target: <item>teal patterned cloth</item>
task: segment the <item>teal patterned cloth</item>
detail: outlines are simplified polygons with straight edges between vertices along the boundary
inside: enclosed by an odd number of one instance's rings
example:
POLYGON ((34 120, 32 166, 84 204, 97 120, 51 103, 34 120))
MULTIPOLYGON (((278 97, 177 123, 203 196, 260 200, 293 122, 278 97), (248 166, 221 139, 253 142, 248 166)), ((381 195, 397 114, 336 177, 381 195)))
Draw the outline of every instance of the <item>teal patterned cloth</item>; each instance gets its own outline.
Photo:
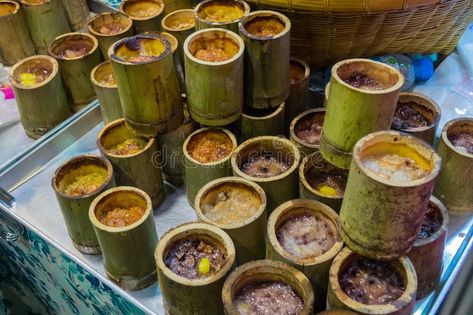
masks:
POLYGON ((116 8, 118 8, 122 0, 100 0, 116 8))

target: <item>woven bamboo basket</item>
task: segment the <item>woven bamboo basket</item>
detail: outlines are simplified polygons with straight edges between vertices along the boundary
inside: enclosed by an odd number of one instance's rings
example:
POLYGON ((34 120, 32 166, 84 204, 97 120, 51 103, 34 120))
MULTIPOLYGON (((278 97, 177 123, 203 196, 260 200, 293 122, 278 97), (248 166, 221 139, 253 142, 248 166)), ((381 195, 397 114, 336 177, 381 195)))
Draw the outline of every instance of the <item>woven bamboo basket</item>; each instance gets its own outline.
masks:
POLYGON ((366 57, 391 53, 433 53, 437 52, 447 54, 454 49, 458 40, 469 23, 473 18, 473 0, 392 0, 388 1, 372 0, 248 0, 257 9, 269 9, 279 11, 290 18, 292 24, 291 39, 291 55, 306 59, 314 68, 329 65, 343 59, 358 57, 366 57))

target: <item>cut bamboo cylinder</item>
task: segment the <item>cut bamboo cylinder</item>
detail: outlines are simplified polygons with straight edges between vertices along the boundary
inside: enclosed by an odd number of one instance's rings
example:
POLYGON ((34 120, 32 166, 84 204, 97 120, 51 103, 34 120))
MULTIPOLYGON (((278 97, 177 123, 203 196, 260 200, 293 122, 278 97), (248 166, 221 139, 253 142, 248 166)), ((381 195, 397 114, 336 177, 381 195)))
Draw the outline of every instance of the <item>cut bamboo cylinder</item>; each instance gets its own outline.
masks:
POLYGON ((286 125, 290 125, 294 118, 303 112, 309 109, 308 105, 309 93, 310 69, 309 65, 305 61, 295 58, 290 58, 290 82, 291 82, 289 95, 286 101, 285 118, 286 116, 286 125))
POLYGON ((340 215, 342 230, 342 236, 346 244, 354 251, 360 255, 374 259, 387 260, 395 259, 407 253, 414 243, 418 231, 422 223, 435 180, 440 170, 441 160, 430 145, 411 136, 394 131, 380 131, 366 136, 356 143, 353 153, 353 157, 340 215), (384 166, 381 161, 376 172, 365 164, 365 158, 380 156, 384 154, 390 154, 406 159, 406 165, 417 165, 418 170, 422 170, 422 175, 394 180, 382 175, 384 166))
POLYGON ((299 168, 299 186, 300 198, 315 200, 319 201, 329 206, 339 214, 342 205, 343 195, 345 189, 348 176, 347 170, 341 169, 327 162, 322 156, 320 152, 314 152, 303 159, 299 168), (329 187, 328 191, 324 190, 323 186, 327 186, 329 187), (326 178, 324 181, 324 178, 329 176, 333 179, 331 180, 326 178))
MULTIPOLYGON (((253 181, 260 185, 266 193, 267 199, 267 206, 268 216, 278 206, 286 201, 298 198, 299 194, 298 185, 298 168, 300 161, 300 155, 299 151, 295 145, 286 139, 273 136, 261 136, 246 141, 239 145, 231 159, 231 166, 234 175, 253 181), (259 157, 272 159, 277 163, 283 163, 289 166, 287 169, 278 175, 266 177, 259 177, 251 176, 242 171, 242 167, 253 159, 259 157)), ((268 171, 268 168, 265 166, 261 168, 262 172, 268 171)))
POLYGON ((208 224, 202 223, 188 223, 177 226, 165 233, 161 239, 155 251, 155 256, 161 292, 163 298, 165 314, 194 314, 198 315, 211 314, 223 314, 223 310, 221 298, 221 293, 225 278, 233 267, 236 253, 232 240, 225 232, 218 228, 208 224), (226 253, 226 260, 221 269, 211 276, 194 279, 190 279, 177 275, 166 266, 165 259, 172 245, 178 241, 193 237, 205 241, 215 246, 216 245, 222 247, 226 253))
POLYGON ((97 146, 103 155, 112 163, 115 173, 115 178, 117 185, 124 186, 132 186, 142 190, 150 197, 154 210, 163 202, 165 194, 161 170, 155 163, 155 159, 158 152, 158 147, 154 138, 140 138, 146 143, 144 147, 139 149, 134 152, 120 154, 113 152, 113 148, 127 140, 139 137, 133 130, 126 125, 124 119, 119 119, 108 124, 100 131, 97 137, 97 146))
POLYGON ((396 300, 390 303, 384 304, 374 304, 370 305, 361 303, 353 299, 344 292, 340 284, 339 279, 340 273, 344 271, 348 264, 360 258, 357 254, 351 251, 349 247, 345 247, 335 258, 330 269, 327 305, 328 309, 344 309, 352 311, 358 314, 373 314, 396 315, 407 315, 412 314, 414 308, 417 285, 417 277, 413 266, 409 259, 404 256, 389 263, 400 275, 405 289, 402 295, 396 300))
POLYGON ((20 115, 20 119, 26 134, 33 139, 37 139, 46 133, 51 129, 66 119, 72 114, 68 102, 58 70, 58 64, 56 60, 49 56, 43 56, 39 55, 26 58, 14 65, 11 71, 10 80, 14 90, 20 115), (35 79, 33 85, 23 85, 21 78, 26 74, 33 75, 35 79), (42 75, 47 74, 47 77, 42 82, 36 83, 37 78, 35 73, 42 75))
POLYGON ((390 129, 390 126, 404 79, 401 73, 392 67, 382 63, 366 59, 350 59, 339 62, 333 66, 323 131, 320 146, 321 153, 327 161, 341 168, 349 169, 352 156, 352 150, 358 140, 372 132, 390 129))
POLYGON ((239 24, 239 31, 245 44, 245 105, 255 108, 264 108, 277 107, 288 98, 290 91, 290 35, 291 23, 288 18, 280 13, 272 11, 255 11, 245 16, 239 24), (265 32, 269 33, 268 37, 265 32))
MULTIPOLYGON (((104 191, 114 186, 112 165, 105 159, 101 157, 90 155, 83 155, 74 158, 68 161, 57 169, 51 183, 63 215, 69 235, 75 247, 81 252, 85 254, 100 254, 101 250, 95 233, 92 224, 89 219, 89 207, 96 196, 100 195, 104 191), (94 178, 94 176, 99 176, 105 180, 102 184, 96 183, 96 189, 89 193, 72 195, 65 192, 67 188, 81 177, 85 178, 87 176, 94 178)), ((83 186, 86 187, 86 181, 83 186)))
MULTIPOLYGON (((430 199, 429 207, 433 209, 432 215, 440 219, 440 225, 438 229, 431 234, 424 238, 417 238, 412 249, 408 254, 408 256, 415 268, 418 280, 417 299, 422 299, 432 292, 438 286, 442 272, 443 257, 447 233, 448 222, 449 220, 447 210, 443 204, 436 198, 432 196, 430 199)), ((431 226, 427 226, 426 229, 431 230, 431 226)))
POLYGON ((250 284, 255 284, 263 282, 274 282, 272 281, 282 282, 290 286, 303 302, 303 307, 299 315, 308 315, 313 314, 314 293, 309 280, 303 273, 293 267, 281 262, 268 260, 260 260, 247 263, 241 266, 231 273, 225 282, 222 292, 223 303, 225 310, 225 314, 230 315, 237 315, 241 314, 234 302, 235 298, 242 288, 250 284))
MULTIPOLYGON (((335 256, 339 253, 343 246, 343 242, 340 236, 340 229, 338 216, 333 209, 317 201, 300 199, 296 199, 284 203, 274 210, 270 216, 267 223, 268 242, 266 258, 284 262, 296 268, 305 274, 311 282, 315 295, 315 300, 314 307, 316 311, 325 310, 330 265, 335 256), (285 249, 278 240, 277 231, 282 225, 292 218, 309 215, 310 216, 321 216, 332 224, 334 229, 332 235, 325 235, 325 237, 334 239, 334 243, 332 247, 322 255, 304 258, 294 256, 285 249)), ((314 236, 305 230, 304 236, 312 237, 314 236)))
POLYGON ((121 39, 133 35, 133 22, 131 18, 119 12, 104 12, 94 17, 88 24, 88 31, 98 39, 99 47, 102 56, 104 60, 109 60, 108 50, 112 44, 121 39))
POLYGON ((0 38, 0 61, 3 65, 10 66, 25 58, 35 54, 35 49, 28 30, 25 16, 20 4, 11 0, 2 0, 0 3, 0 31, 2 35, 0 38))
POLYGON ((194 33, 187 38, 184 43, 185 65, 185 73, 189 111, 193 119, 203 125, 210 126, 224 126, 237 120, 241 114, 243 103, 243 59, 244 43, 238 35, 230 31, 222 29, 205 29, 194 33), (226 56, 216 61, 205 61, 206 57, 211 60, 215 50, 226 56), (201 59, 197 58, 198 53, 202 53, 201 59))
POLYGON ((84 33, 68 33, 55 38, 49 45, 49 54, 58 60, 60 72, 66 91, 68 94, 73 112, 77 112, 87 105, 96 98, 95 92, 90 77, 90 73, 95 66, 100 63, 100 54, 98 50, 98 41, 94 36, 84 33))
POLYGON ((48 45, 52 40, 58 36, 71 31, 71 29, 67 21, 65 13, 59 0, 20 0, 25 14, 30 35, 38 54, 48 54, 48 45))
POLYGON ((239 142, 243 142, 249 139, 260 136, 282 136, 285 132, 285 103, 282 103, 279 107, 267 109, 255 109, 248 107, 244 107, 241 116, 235 123, 235 127, 239 142))
POLYGON ((161 21, 164 15, 163 13, 164 9, 164 3, 160 0, 125 0, 121 2, 119 8, 120 12, 130 17, 133 21, 133 26, 136 34, 142 33, 148 31, 161 31, 161 21))
POLYGON ((239 31, 238 24, 244 16, 250 13, 250 6, 245 2, 241 0, 205 0, 196 5, 194 10, 195 16, 196 30, 201 30, 207 28, 218 28, 227 29, 238 34, 239 31))
POLYGON ((317 108, 308 110, 300 114, 292 120, 289 128, 290 140, 297 146, 301 153, 302 157, 304 157, 312 153, 319 151, 320 147, 320 139, 326 111, 325 108, 317 108))
POLYGON ((108 277, 123 289, 131 291, 139 290, 149 286, 156 282, 157 278, 153 255, 154 249, 158 241, 150 197, 146 193, 134 187, 123 186, 110 189, 101 194, 92 201, 88 214, 90 221, 93 225, 99 243, 102 250, 104 267, 108 277), (145 211, 137 221, 125 226, 110 226, 101 222, 100 218, 104 216, 110 211, 117 209, 128 209, 132 207, 139 207, 145 211))
POLYGON ((185 179, 187 198, 190 205, 194 207, 195 198, 198 192, 204 185, 213 180, 231 175, 230 159, 237 146, 237 142, 235 136, 228 130, 220 128, 203 128, 197 130, 187 137, 182 147, 185 159, 185 179), (218 158, 199 161, 194 157, 206 158, 205 154, 211 154, 214 153, 218 158), (192 154, 193 150, 197 150, 199 147, 206 148, 209 152, 204 151, 201 157, 196 154, 192 154), (226 153, 226 155, 223 154, 219 155, 220 151, 226 153), (213 153, 211 150, 215 148, 213 153))
POLYGON ((458 212, 473 212, 473 191, 471 188, 473 185, 473 149, 471 145, 471 140, 473 136, 473 118, 459 118, 450 121, 444 126, 438 148, 438 153, 442 158, 443 166, 436 184, 434 194, 437 197, 443 202, 449 211, 458 212), (469 135, 470 143, 469 151, 455 146, 450 139, 453 139, 462 133, 469 135))
POLYGON ((265 228, 267 219, 266 206, 266 196, 262 188, 257 184, 242 178, 234 177, 225 177, 211 181, 201 188, 197 194, 194 205, 197 216, 199 220, 218 227, 225 231, 231 238, 233 242, 237 253, 236 260, 236 265, 238 266, 250 261, 264 258, 266 249, 265 238, 265 228), (232 212, 227 214, 232 217, 223 218, 223 216, 215 217, 210 212, 209 207, 215 207, 219 201, 232 212), (253 207, 253 209, 243 214, 245 206, 253 207), (242 198, 246 198, 248 204, 243 203, 242 198))
POLYGON ((192 10, 193 6, 192 0, 163 0, 164 4, 164 15, 166 15, 170 14, 179 10, 189 9, 192 10))
POLYGON ((61 0, 64 9, 67 15, 70 27, 74 31, 79 31, 84 29, 87 27, 88 19, 90 12, 87 2, 87 0, 61 0))

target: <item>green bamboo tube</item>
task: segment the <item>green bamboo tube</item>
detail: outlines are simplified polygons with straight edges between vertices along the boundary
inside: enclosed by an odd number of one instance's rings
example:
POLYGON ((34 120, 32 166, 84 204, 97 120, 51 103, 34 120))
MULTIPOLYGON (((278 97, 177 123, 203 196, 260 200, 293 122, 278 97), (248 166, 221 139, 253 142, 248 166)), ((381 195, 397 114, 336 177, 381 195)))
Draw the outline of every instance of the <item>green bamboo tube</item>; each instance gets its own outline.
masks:
POLYGON ((89 219, 93 226, 102 251, 104 267, 108 277, 123 289, 131 291, 139 290, 149 286, 156 282, 156 271, 153 256, 154 248, 158 242, 158 238, 154 221, 151 201, 148 195, 143 191, 134 187, 123 186, 110 189, 104 192, 94 199, 90 206, 88 214, 89 219), (116 208, 128 208, 137 206, 145 210, 141 218, 132 224, 122 227, 115 227, 106 225, 99 221, 100 216, 116 208))
POLYGON ((343 200, 343 195, 330 195, 324 194, 319 190, 315 189, 310 183, 313 176, 322 176, 325 174, 337 175, 345 178, 345 185, 348 174, 347 170, 341 169, 327 162, 322 156, 320 152, 314 152, 303 159, 299 168, 299 197, 305 199, 317 200, 329 206, 339 214, 343 200))
POLYGON ((10 66, 25 58, 35 54, 35 49, 28 30, 23 10, 17 2, 10 0, 2 0, 0 3, 0 32, 3 34, 0 37, 0 61, 3 65, 10 66))
POLYGON ((43 0, 39 2, 36 0, 20 0, 25 14, 30 35, 38 54, 48 54, 48 45, 55 37, 71 31, 71 29, 67 21, 65 13, 59 0, 43 0))
POLYGON ((126 125, 124 119, 118 119, 106 125, 99 133, 97 137, 97 146, 102 154, 110 161, 114 168, 116 184, 122 186, 132 186, 144 191, 150 198, 154 209, 158 207, 163 202, 165 194, 161 170, 154 162, 155 156, 159 153, 155 138, 149 138, 145 147, 141 150, 135 153, 120 155, 109 152, 112 147, 123 142, 128 139, 137 137, 136 133, 126 125))
POLYGON ((285 134, 285 103, 283 102, 279 107, 268 109, 255 109, 248 107, 244 107, 241 116, 235 123, 236 131, 239 141, 242 142, 254 137, 270 135, 273 136, 280 136, 285 134))
POLYGON ((415 103, 414 108, 422 114, 430 122, 427 126, 422 127, 402 129, 400 127, 399 129, 394 126, 394 119, 391 126, 392 129, 404 132, 412 135, 423 140, 432 145, 433 145, 435 138, 436 130, 438 126, 440 120, 441 114, 441 109, 435 101, 424 95, 419 93, 410 92, 408 93, 400 93, 399 99, 396 107, 411 103, 415 103))
POLYGON ((82 30, 86 28, 90 12, 89 8, 87 4, 87 0, 61 0, 64 9, 67 15, 70 27, 74 31, 78 31, 82 30))
POLYGON ((432 292, 438 286, 442 272, 443 257, 445 246, 449 219, 447 210, 443 204, 436 198, 432 196, 430 199, 430 204, 441 218, 442 222, 440 228, 427 238, 421 239, 417 239, 414 244, 412 249, 408 254, 408 256, 415 268, 418 280, 418 287, 416 297, 418 299, 422 299, 432 292))
POLYGON ((263 136, 250 139, 239 145, 231 159, 231 166, 234 175, 253 181, 260 185, 266 193, 267 199, 267 210, 269 215, 278 206, 286 201, 295 199, 299 196, 298 183, 298 174, 297 170, 300 162, 300 155, 299 151, 295 145, 286 139, 273 136, 263 136), (247 175, 241 169, 250 157, 254 157, 268 154, 272 154, 278 160, 284 161, 291 165, 286 171, 279 175, 263 178, 259 178, 247 175))
POLYGON ((10 80, 14 90, 20 115, 20 119, 26 134, 31 138, 36 139, 40 137, 66 119, 72 114, 67 99, 60 76, 58 73, 58 63, 53 57, 38 55, 26 58, 14 65, 11 71, 10 80), (20 76, 25 73, 29 73, 44 70, 49 71, 49 77, 42 82, 31 86, 26 86, 21 83, 20 76))
POLYGON ((60 72, 66 91, 69 96, 70 101, 73 112, 77 112, 86 106, 97 97, 96 96, 90 77, 90 73, 95 66, 100 63, 100 54, 98 50, 98 41, 94 36, 84 33, 67 33, 55 38, 49 45, 49 55, 58 60, 60 72), (77 57, 68 57, 65 53, 70 50, 82 50, 86 53, 77 57))
POLYGON ((58 168, 55 173, 51 183, 63 215, 69 235, 76 249, 85 254, 100 254, 101 252, 98 241, 88 214, 90 206, 95 197, 99 195, 104 191, 114 186, 112 165, 105 159, 101 157, 90 155, 82 155, 71 159, 58 168), (106 181, 94 191, 90 193, 81 195, 69 195, 64 192, 65 188, 72 183, 79 176, 84 176, 95 173, 106 176, 106 181))
POLYGON ((122 38, 128 37, 133 35, 133 22, 131 18, 119 12, 105 12, 95 16, 88 24, 88 31, 98 39, 99 47, 102 56, 104 60, 109 60, 108 50, 111 45, 122 38), (119 29, 113 29, 113 27, 117 28, 119 29))
POLYGON ((245 1, 239 0, 206 0, 198 3, 194 8, 195 16, 195 24, 196 30, 200 30, 208 28, 218 28, 227 29, 238 34, 239 30, 238 25, 242 18, 250 13, 250 6, 245 1))
POLYGON ((443 128, 438 149, 438 154, 442 157, 443 165, 435 187, 434 195, 442 201, 449 211, 458 212, 473 212, 473 191, 471 188, 473 185, 473 155, 454 146, 449 138, 461 132, 473 135, 473 118, 458 118, 448 122, 443 128))
POLYGON ((387 260, 395 259, 405 254, 411 249, 424 216, 435 181, 440 169, 441 159, 433 150, 431 146, 411 136, 394 131, 382 131, 368 135, 358 141, 354 149, 353 157, 340 215, 342 230, 342 236, 346 244, 354 251, 363 256, 374 259, 387 260), (369 170, 362 162, 365 157, 374 154, 385 154, 390 153, 410 158, 425 169, 428 174, 418 179, 409 181, 391 181, 369 170))
POLYGON ((359 257, 356 253, 352 252, 349 247, 345 247, 335 258, 330 269, 327 305, 328 309, 344 309, 352 311, 358 314, 373 314, 396 315, 405 315, 412 314, 415 303, 415 299, 417 286, 417 277, 413 266, 409 258, 403 256, 391 262, 392 266, 398 271, 403 281, 405 289, 404 293, 396 300, 387 304, 375 304, 371 305, 363 304, 354 300, 345 293, 341 287, 339 281, 339 275, 348 264, 359 257))
POLYGON ((225 282, 222 292, 222 296, 225 314, 230 315, 237 315, 241 314, 233 302, 235 297, 244 286, 249 284, 268 281, 279 281, 289 285, 303 301, 303 308, 299 314, 302 315, 308 315, 313 314, 314 293, 309 280, 304 274, 295 268, 281 262, 268 260, 258 260, 244 264, 231 273, 225 282))
POLYGON ((297 146, 300 151, 302 156, 304 157, 320 150, 320 141, 316 141, 315 143, 310 143, 305 140, 301 138, 297 135, 299 129, 305 125, 310 125, 306 127, 311 127, 310 123, 315 121, 318 125, 323 126, 326 111, 325 108, 317 108, 305 111, 294 118, 290 124, 289 131, 290 136, 290 140, 297 146))
POLYGON ((169 42, 158 35, 152 34, 146 35, 140 34, 120 40, 110 47, 109 54, 118 86, 118 90, 125 119, 128 125, 141 135, 146 136, 154 136, 158 133, 165 133, 177 128, 183 122, 183 111, 181 97, 169 42), (140 54, 149 60, 139 61, 133 61, 133 58, 140 54))
POLYGON ((164 4, 164 14, 167 15, 176 11, 186 9, 191 9, 193 8, 193 4, 191 0, 163 0, 164 4))
POLYGON ((155 251, 155 259, 157 267, 160 288, 163 299, 164 309, 166 314, 193 314, 197 315, 212 314, 223 314, 223 310, 221 298, 221 293, 225 278, 233 267, 236 253, 232 240, 225 232, 218 228, 208 224, 202 223, 187 223, 178 226, 165 233, 161 239, 155 251), (178 275, 171 271, 164 263, 164 259, 173 244, 178 241, 190 237, 195 237, 206 241, 214 245, 219 245, 225 249, 227 257, 226 261, 220 270, 214 274, 206 277, 191 280, 178 275))
POLYGON ((290 125, 293 119, 300 114, 308 109, 309 90, 310 72, 310 68, 308 64, 304 61, 296 58, 290 58, 290 82, 291 82, 289 95, 286 101, 286 125, 290 125))
MULTIPOLYGON (((266 247, 265 240, 265 228, 267 219, 266 206, 266 196, 262 188, 257 184, 242 178, 234 177, 224 177, 212 181, 201 188, 197 194, 194 205, 197 216, 199 220, 222 229, 230 236, 234 244, 237 253, 236 264, 238 266, 253 260, 264 259, 266 247), (247 196, 257 196, 259 203, 258 209, 249 217, 245 219, 234 219, 233 221, 224 223, 213 220, 207 216, 206 204, 215 204, 222 194, 231 195, 233 191, 242 191, 246 191, 247 196)), ((238 203, 234 203, 236 212, 239 207, 238 203)))
POLYGON ((204 185, 213 180, 223 177, 230 176, 232 172, 230 164, 230 159, 237 146, 237 141, 234 135, 228 130, 220 128, 203 128, 197 130, 187 137, 182 147, 185 159, 185 183, 187 198, 190 205, 194 207, 195 198, 198 192, 204 185), (192 145, 192 143, 206 137, 210 138, 215 137, 223 142, 226 142, 231 149, 228 155, 216 161, 203 163, 192 157, 189 151, 192 145))
POLYGON ((291 23, 288 18, 280 13, 272 11, 255 11, 245 16, 241 21, 239 25, 239 31, 245 44, 245 105, 256 108, 262 108, 277 107, 288 98, 290 91, 290 48, 290 35, 291 23), (249 32, 254 27, 265 25, 265 24, 272 23, 283 26, 283 30, 279 33, 273 36, 261 36, 255 35, 249 32))
POLYGON ((300 199, 296 199, 284 203, 274 210, 270 216, 267 223, 267 236, 268 241, 266 258, 284 262, 296 268, 305 274, 311 282, 315 295, 315 300, 314 307, 317 312, 325 309, 329 272, 330 266, 335 256, 339 253, 343 246, 343 242, 339 233, 340 228, 338 216, 333 209, 317 201, 300 199), (300 215, 320 215, 331 222, 336 229, 336 235, 334 235, 335 243, 328 251, 319 256, 306 258, 294 257, 283 248, 278 240, 276 232, 287 220, 300 215))
POLYGON ((203 125, 210 126, 223 126, 231 123, 237 120, 241 114, 243 103, 243 58, 244 44, 241 38, 236 34, 230 31, 222 29, 205 29, 194 33, 187 38, 184 43, 185 65, 185 73, 189 111, 193 119, 203 125), (213 46, 219 47, 232 57, 224 61, 212 62, 199 59, 195 57, 198 51, 206 49, 213 46))
POLYGON ((403 75, 394 68, 379 62, 366 59, 348 59, 333 65, 325 117, 324 128, 321 140, 320 149, 325 159, 338 167, 348 169, 352 158, 352 150, 358 140, 372 132, 390 129, 391 123, 401 88, 404 82, 403 75), (375 81, 381 89, 374 89, 368 90, 354 87, 343 80, 351 80, 363 76, 369 80, 375 81))
POLYGON ((142 33, 148 31, 161 31, 161 21, 164 15, 163 13, 164 9, 164 4, 162 0, 125 0, 121 2, 119 8, 120 12, 130 17, 133 21, 133 26, 136 34, 142 33))

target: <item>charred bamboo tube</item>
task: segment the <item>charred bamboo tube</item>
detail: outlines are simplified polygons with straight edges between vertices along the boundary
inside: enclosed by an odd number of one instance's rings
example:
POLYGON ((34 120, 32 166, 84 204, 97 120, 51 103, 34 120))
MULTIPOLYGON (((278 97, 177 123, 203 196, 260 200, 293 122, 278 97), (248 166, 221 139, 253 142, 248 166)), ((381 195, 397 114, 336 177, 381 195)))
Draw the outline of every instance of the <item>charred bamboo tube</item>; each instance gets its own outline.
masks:
POLYGON ((193 4, 191 0, 163 0, 164 4, 164 15, 168 15, 179 10, 189 9, 193 9, 193 4))
POLYGON ((232 240, 225 232, 218 228, 208 224, 202 223, 188 223, 177 226, 165 233, 161 239, 155 251, 155 255, 160 287, 163 298, 165 314, 194 314, 198 315, 211 314, 223 314, 223 310, 221 298, 221 293, 225 278, 233 267, 236 253, 232 240), (193 279, 189 279, 176 274, 166 265, 165 260, 173 244, 179 241, 193 238, 201 240, 214 246, 222 247, 226 255, 226 260, 219 270, 209 276, 193 279))
POLYGON ((52 186, 61 209, 69 235, 75 247, 81 252, 87 254, 100 254, 101 252, 98 241, 88 215, 89 207, 96 196, 100 195, 104 191, 114 186, 112 165, 105 159, 101 157, 90 155, 83 155, 74 158, 65 163, 57 169, 52 180, 52 186))
POLYGON ((241 38, 233 32, 222 29, 205 29, 194 33, 187 38, 184 43, 185 65, 185 73, 189 111, 193 119, 203 125, 210 126, 224 126, 237 120, 241 114, 243 103, 243 58, 244 44, 241 38), (222 50, 222 58, 214 59, 214 49, 222 50))
MULTIPOLYGON (((317 312, 325 309, 330 266, 335 256, 339 253, 343 246, 343 242, 340 236, 340 229, 338 216, 333 209, 317 201, 300 199, 296 199, 284 203, 274 210, 270 216, 267 224, 268 242, 266 258, 284 262, 296 268, 305 274, 311 282, 314 293, 316 291, 314 307, 317 312), (278 235, 282 226, 286 224, 289 220, 296 220, 304 216, 309 216, 317 218, 330 226, 330 231, 321 231, 314 227, 311 233, 317 233, 319 239, 325 238, 334 244, 327 251, 323 252, 319 255, 314 255, 310 256, 305 253, 301 256, 295 256, 284 247, 280 241, 278 235), (329 232, 324 234, 319 233, 329 232)), ((312 234, 304 234, 309 232, 305 231, 298 235, 314 235, 312 234)))
POLYGON ((374 304, 370 305, 359 302, 347 295, 340 284, 339 276, 347 268, 349 264, 361 258, 360 256, 353 252, 346 246, 335 258, 330 268, 327 307, 330 309, 344 309, 352 311, 358 314, 376 314, 399 315, 405 315, 412 314, 414 308, 417 285, 417 277, 413 266, 410 260, 406 256, 401 257, 396 260, 389 262, 389 265, 396 270, 403 281, 404 291, 398 299, 392 302, 384 304, 374 304))
POLYGON ((59 0, 43 0, 39 1, 35 0, 21 0, 21 1, 25 14, 30 35, 38 54, 48 54, 48 45, 52 40, 58 36, 71 31, 71 29, 69 25, 64 11, 59 0))
POLYGON ((23 10, 18 2, 10 0, 2 0, 0 3, 0 32, 3 34, 0 37, 0 61, 3 65, 10 66, 25 58, 35 54, 35 49, 28 30, 23 10))
POLYGON ((303 273, 293 267, 281 262, 268 260, 260 260, 247 263, 241 266, 231 273, 225 282, 222 292, 223 303, 225 310, 225 314, 230 315, 237 315, 241 314, 234 302, 235 298, 245 286, 265 282, 271 282, 276 281, 289 285, 295 292, 298 297, 302 299, 303 305, 302 310, 297 314, 304 315, 313 314, 314 293, 309 280, 303 273))
POLYGON ((310 72, 310 68, 308 64, 304 61, 296 58, 290 58, 290 82, 291 82, 289 95, 286 101, 285 118, 286 116, 286 125, 290 125, 294 118, 300 114, 308 109, 309 90, 310 72))
POLYGON ((102 56, 104 60, 109 60, 108 51, 109 47, 117 41, 123 38, 128 37, 133 35, 133 22, 131 18, 119 12, 104 12, 94 17, 88 24, 88 31, 98 39, 99 47, 102 56))
POLYGON ((155 157, 158 153, 158 148, 154 138, 148 138, 140 137, 130 128, 125 123, 125 119, 119 119, 108 124, 100 131, 97 137, 97 146, 103 155, 112 163, 115 173, 115 178, 117 185, 124 186, 132 186, 144 191, 150 198, 154 209, 158 207, 164 199, 165 194, 161 170, 154 162, 155 157), (128 149, 132 147, 134 140, 136 149, 130 151, 128 149))
POLYGON ((422 299, 435 289, 440 280, 442 269, 442 263, 447 233, 448 222, 449 220, 447 210, 443 204, 436 198, 432 196, 430 199, 429 209, 426 215, 421 229, 414 244, 412 250, 407 254, 415 269, 418 280, 417 299, 422 299), (433 225, 438 224, 438 226, 433 225))
POLYGON ((164 9, 164 3, 160 0, 125 0, 121 2, 121 3, 119 8, 120 12, 130 17, 133 21, 133 26, 136 34, 142 33, 148 31, 161 31, 161 21, 164 15, 163 13, 164 9))
POLYGON ((471 188, 473 185, 473 149, 472 145, 473 131, 473 118, 458 118, 450 121, 444 126, 438 148, 438 154, 442 157, 443 165, 442 169, 435 187, 434 195, 440 199, 445 205, 449 211, 458 212, 473 212, 473 192, 471 188), (462 133, 464 144, 461 143, 462 133), (458 147, 453 143, 458 141, 458 147), (467 139, 470 139, 469 146, 467 139))
POLYGON ((88 19, 90 12, 89 8, 87 4, 87 0, 61 0, 64 9, 67 15, 70 27, 74 31, 79 31, 87 27, 88 19))
POLYGON ((239 141, 242 142, 254 137, 270 135, 271 136, 280 136, 285 134, 285 103, 283 102, 279 107, 272 109, 255 109, 248 107, 244 107, 240 118, 235 123, 236 131, 239 141))
POLYGON ((340 215, 342 230, 342 236, 346 244, 354 251, 360 255, 374 259, 387 260, 395 259, 407 253, 413 245, 425 214, 434 183, 440 169, 441 159, 434 151, 430 145, 411 136, 394 131, 381 131, 364 137, 356 144, 340 215), (406 165, 405 171, 396 171, 392 165, 406 165))
POLYGON ((287 17, 279 13, 272 11, 255 11, 245 16, 241 21, 239 25, 239 31, 245 44, 245 105, 255 108, 264 108, 277 107, 288 98, 290 91, 290 45, 290 35, 291 23, 287 17))
POLYGON ((199 3, 194 9, 195 15, 196 30, 201 30, 207 28, 218 28, 227 29, 238 34, 238 24, 244 16, 246 16, 250 11, 250 6, 245 2, 241 0, 206 0, 199 3))
POLYGON ((324 108, 317 108, 305 111, 293 119, 289 127, 290 139, 299 149, 303 157, 320 150, 320 139, 326 111, 324 108))
POLYGON ((14 65, 11 71, 11 83, 15 92, 21 122, 26 133, 31 138, 36 139, 40 137, 67 118, 72 114, 67 99, 58 70, 58 63, 53 57, 39 55, 26 58, 14 65))
POLYGON ((90 221, 93 225, 99 243, 102 250, 104 266, 108 277, 123 289, 133 291, 147 287, 156 282, 156 271, 153 256, 154 249, 158 241, 150 197, 146 193, 134 187, 123 186, 110 189, 101 194, 92 201, 88 214, 90 221), (114 220, 106 220, 111 211, 127 211, 126 215, 132 215, 131 210, 138 208, 142 213, 133 220, 121 225, 114 224, 114 220))
POLYGON ((238 145, 235 137, 229 130, 218 128, 203 128, 194 132, 188 136, 183 145, 183 149, 185 160, 185 179, 187 198, 190 205, 194 207, 195 198, 198 192, 204 185, 213 180, 231 175, 230 158, 238 145))
POLYGON ((296 146, 287 139, 271 136, 261 136, 246 141, 239 145, 231 159, 231 166, 234 175, 253 181, 260 185, 266 193, 267 199, 267 210, 269 215, 278 206, 286 201, 295 199, 299 196, 298 185, 298 174, 297 170, 300 162, 300 153, 296 146))
POLYGON ((194 205, 198 219, 204 222, 218 227, 225 231, 231 238, 238 254, 236 258, 236 265, 238 266, 250 261, 264 258, 266 248, 265 239, 265 227, 267 219, 266 206, 266 195, 260 186, 250 181, 236 177, 225 177, 211 181, 201 188, 197 194, 194 205), (234 213, 238 210, 238 214, 234 213))
POLYGON ((148 35, 138 35, 120 40, 110 47, 109 54, 118 86, 118 90, 125 119, 128 125, 141 135, 146 136, 154 136, 158 133, 165 133, 175 129, 183 122, 183 108, 175 68, 173 62, 170 44, 159 35, 150 34, 148 35))
POLYGON ((352 150, 358 140, 372 132, 389 129, 397 103, 401 87, 404 82, 403 75, 395 69, 382 63, 365 59, 348 59, 333 65, 326 113, 320 147, 322 154, 327 161, 341 168, 349 169, 352 156, 352 150))
POLYGON ((90 77, 90 73, 95 66, 100 63, 100 54, 98 50, 98 41, 94 36, 84 33, 68 33, 55 38, 49 45, 49 54, 58 60, 60 72, 66 91, 69 96, 73 112, 77 112, 94 100, 96 96, 90 77))

